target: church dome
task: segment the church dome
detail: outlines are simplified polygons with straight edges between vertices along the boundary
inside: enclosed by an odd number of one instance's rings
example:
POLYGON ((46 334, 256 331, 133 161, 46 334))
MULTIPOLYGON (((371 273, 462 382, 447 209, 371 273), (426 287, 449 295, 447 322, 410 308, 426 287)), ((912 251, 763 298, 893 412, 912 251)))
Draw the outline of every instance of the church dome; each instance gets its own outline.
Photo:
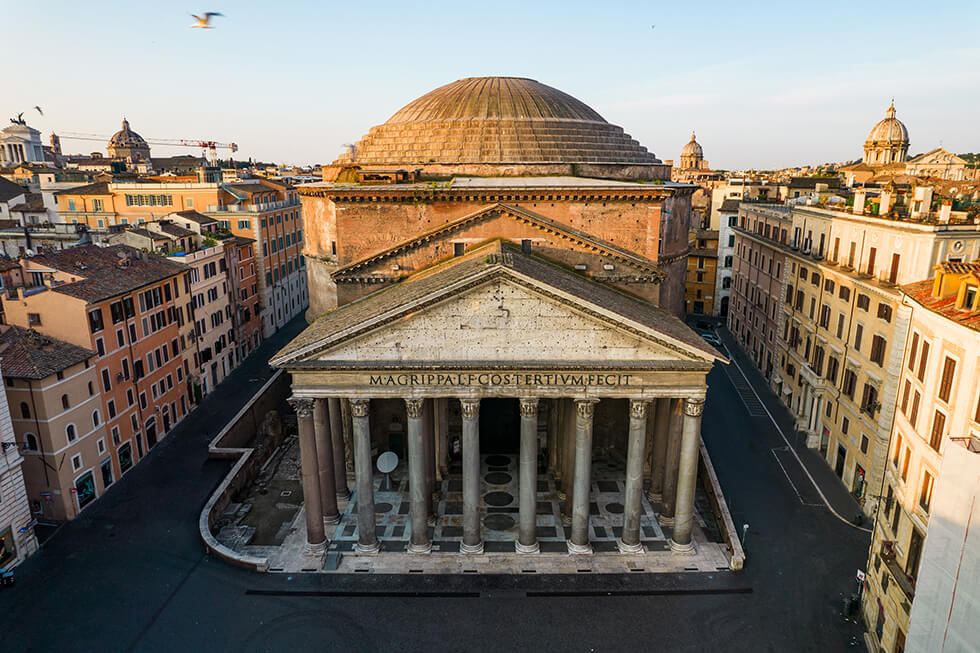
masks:
POLYGON ((896 111, 892 102, 886 113, 886 117, 875 125, 870 132, 867 139, 868 142, 885 143, 906 144, 910 141, 907 129, 903 123, 895 117, 896 111))
POLYGON ((507 77, 481 77, 461 79, 436 89, 407 104, 383 124, 372 128, 366 136, 337 160, 335 164, 407 166, 414 165, 483 174, 541 174, 555 170, 555 164, 583 164, 641 166, 662 165, 661 161, 617 126, 610 124, 592 108, 570 95, 531 79, 507 77), (504 164, 518 164, 526 169, 501 169, 504 164), (527 165, 539 165, 528 172, 527 165))
POLYGON ((691 139, 682 149, 681 154, 682 156, 703 157, 703 150, 699 143, 696 140, 695 133, 692 131, 691 139))
POLYGON ((109 146, 120 147, 147 147, 146 141, 138 134, 130 129, 129 121, 123 118, 121 130, 115 133, 111 138, 109 142, 109 146))

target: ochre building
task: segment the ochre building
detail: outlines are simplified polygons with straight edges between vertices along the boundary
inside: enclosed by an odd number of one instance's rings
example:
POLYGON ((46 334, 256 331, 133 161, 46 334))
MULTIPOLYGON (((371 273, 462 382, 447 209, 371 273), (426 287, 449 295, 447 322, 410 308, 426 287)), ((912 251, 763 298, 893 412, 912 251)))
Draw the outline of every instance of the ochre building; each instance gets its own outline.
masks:
POLYGON ((596 551, 644 552, 653 533, 663 533, 666 550, 690 552, 697 548, 694 508, 706 374, 720 355, 683 324, 691 186, 669 181, 669 166, 579 100, 530 79, 473 78, 453 82, 414 101, 365 136, 324 171, 324 182, 299 187, 305 218, 311 326, 275 357, 271 364, 290 372, 299 425, 308 552, 319 555, 330 540, 352 537, 350 552, 372 555, 382 547, 426 554, 437 537, 440 551, 529 553, 546 550, 588 555, 596 551), (376 457, 387 450, 407 459, 408 531, 386 530, 376 513, 376 457), (552 481, 561 499, 561 523, 555 530, 540 512, 552 481), (607 531, 590 525, 614 493, 620 525, 607 531), (484 492, 514 476, 513 492, 484 492), (356 513, 342 507, 353 480, 356 513), (448 501, 434 488, 447 477, 446 493, 460 496, 448 501), (513 541, 500 542, 499 531, 512 524, 513 541))

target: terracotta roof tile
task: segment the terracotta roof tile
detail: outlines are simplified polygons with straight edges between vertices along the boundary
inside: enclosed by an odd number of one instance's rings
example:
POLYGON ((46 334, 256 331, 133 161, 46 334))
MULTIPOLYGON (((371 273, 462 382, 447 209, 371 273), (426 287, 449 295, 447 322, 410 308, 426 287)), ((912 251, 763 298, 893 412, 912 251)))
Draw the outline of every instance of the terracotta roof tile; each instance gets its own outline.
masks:
POLYGON ((96 356, 96 352, 56 339, 33 330, 15 326, 4 325, 0 327, 0 370, 5 377, 41 380, 96 356))

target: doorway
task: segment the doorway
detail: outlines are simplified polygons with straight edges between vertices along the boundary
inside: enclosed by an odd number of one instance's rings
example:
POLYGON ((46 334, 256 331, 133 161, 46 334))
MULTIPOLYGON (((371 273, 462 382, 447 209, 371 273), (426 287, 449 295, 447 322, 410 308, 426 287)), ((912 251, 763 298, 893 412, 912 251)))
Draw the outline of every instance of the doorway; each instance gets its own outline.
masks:
POLYGON ((154 418, 149 418, 145 424, 145 431, 149 448, 152 448, 157 442, 156 422, 154 418))
POLYGON ((837 455, 835 467, 835 473, 843 480, 847 450, 843 445, 838 445, 837 455))
POLYGON ((480 450, 482 454, 515 454, 519 452, 520 440, 520 423, 519 400, 515 398, 503 399, 482 399, 480 407, 480 450))

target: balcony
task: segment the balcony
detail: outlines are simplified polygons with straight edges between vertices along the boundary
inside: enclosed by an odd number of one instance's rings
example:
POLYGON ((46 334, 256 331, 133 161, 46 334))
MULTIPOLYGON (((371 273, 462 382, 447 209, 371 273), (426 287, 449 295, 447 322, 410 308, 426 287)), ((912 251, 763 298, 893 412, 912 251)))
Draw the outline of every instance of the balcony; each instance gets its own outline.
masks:
POLYGON ((914 582, 912 578, 907 575, 902 567, 896 560, 894 548, 894 543, 890 541, 882 542, 881 557, 892 578, 902 591, 906 598, 910 603, 913 601, 915 592, 914 582))

